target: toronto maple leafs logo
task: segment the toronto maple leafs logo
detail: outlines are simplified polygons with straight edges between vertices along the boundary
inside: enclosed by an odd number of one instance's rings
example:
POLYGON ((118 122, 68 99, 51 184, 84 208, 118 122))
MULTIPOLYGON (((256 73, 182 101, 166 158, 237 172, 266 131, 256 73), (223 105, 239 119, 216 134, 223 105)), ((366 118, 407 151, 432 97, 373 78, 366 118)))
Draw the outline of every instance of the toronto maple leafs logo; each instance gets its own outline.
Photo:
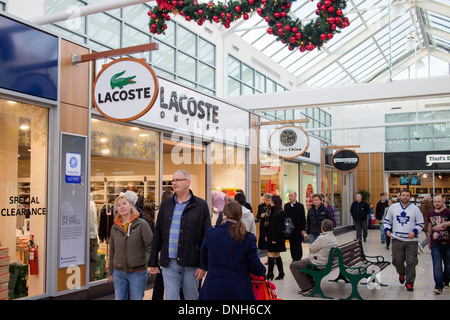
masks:
POLYGON ((403 226, 409 222, 410 218, 411 217, 407 216, 405 211, 402 211, 400 215, 398 216, 397 217, 397 221, 403 226))

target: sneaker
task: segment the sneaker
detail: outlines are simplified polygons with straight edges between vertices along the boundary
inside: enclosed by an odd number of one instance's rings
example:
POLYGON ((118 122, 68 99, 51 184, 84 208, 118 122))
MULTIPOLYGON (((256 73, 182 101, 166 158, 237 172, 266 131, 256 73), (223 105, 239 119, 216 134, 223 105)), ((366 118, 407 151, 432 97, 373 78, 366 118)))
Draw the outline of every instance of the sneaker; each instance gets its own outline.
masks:
POLYGON ((414 291, 413 285, 409 283, 405 284, 407 291, 414 291))
POLYGON ((404 276, 399 276, 399 280, 400 284, 404 284, 405 280, 404 276))
POLYGON ((312 287, 312 288, 305 290, 304 290, 300 293, 305 296, 308 295, 312 294, 314 291, 315 287, 312 287))
POLYGON ((433 292, 436 294, 441 294, 443 291, 443 289, 439 288, 438 289, 434 289, 433 292))

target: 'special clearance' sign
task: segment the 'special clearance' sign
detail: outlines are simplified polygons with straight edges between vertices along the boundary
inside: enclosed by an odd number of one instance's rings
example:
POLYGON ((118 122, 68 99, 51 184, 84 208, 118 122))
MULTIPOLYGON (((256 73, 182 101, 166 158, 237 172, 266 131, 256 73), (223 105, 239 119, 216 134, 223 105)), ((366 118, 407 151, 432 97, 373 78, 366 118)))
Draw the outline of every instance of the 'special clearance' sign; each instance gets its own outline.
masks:
POLYGON ((351 150, 346 149, 342 149, 334 153, 333 157, 332 158, 332 165, 337 169, 341 171, 351 171, 355 169, 358 165, 359 163, 359 157, 357 153, 351 150))
POLYGON ((284 126, 275 130, 272 134, 269 139, 269 146, 272 151, 277 154, 282 158, 295 158, 303 154, 307 149, 309 145, 309 137, 305 131, 300 127, 291 125, 287 126, 284 126))
POLYGON ((98 111, 107 118, 112 120, 124 122, 131 121, 139 118, 148 112, 154 104, 157 98, 159 90, 158 80, 152 68, 146 63, 145 59, 123 58, 104 65, 94 81, 93 89, 93 102, 98 111))

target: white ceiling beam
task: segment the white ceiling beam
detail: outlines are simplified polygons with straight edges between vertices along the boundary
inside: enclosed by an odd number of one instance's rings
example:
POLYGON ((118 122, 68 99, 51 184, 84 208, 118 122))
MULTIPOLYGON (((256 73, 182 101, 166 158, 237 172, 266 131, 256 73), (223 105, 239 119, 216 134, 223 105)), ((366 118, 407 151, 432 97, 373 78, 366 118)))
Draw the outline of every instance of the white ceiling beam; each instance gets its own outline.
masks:
POLYGON ((40 25, 45 25, 76 18, 107 11, 121 8, 133 5, 141 4, 150 1, 146 0, 109 0, 101 2, 84 6, 80 6, 79 9, 75 10, 73 8, 63 11, 43 16, 30 19, 30 22, 40 25))
POLYGON ((450 6, 430 0, 416 0, 414 3, 416 6, 426 10, 429 10, 444 16, 450 17, 450 6))
POLYGON ((380 82, 366 83, 347 86, 320 88, 308 88, 291 91, 263 94, 258 94, 247 96, 228 97, 227 101, 251 110, 280 110, 321 106, 332 107, 343 105, 347 105, 367 103, 427 98, 450 97, 450 76, 440 76, 442 77, 423 78, 408 80, 403 80, 388 82, 380 82))

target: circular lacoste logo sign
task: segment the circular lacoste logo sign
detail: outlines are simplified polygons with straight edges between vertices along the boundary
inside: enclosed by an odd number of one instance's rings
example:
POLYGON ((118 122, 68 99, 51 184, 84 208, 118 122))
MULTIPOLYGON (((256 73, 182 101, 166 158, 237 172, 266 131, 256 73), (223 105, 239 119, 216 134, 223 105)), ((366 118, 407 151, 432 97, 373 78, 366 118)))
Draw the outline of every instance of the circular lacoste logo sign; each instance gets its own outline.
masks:
POLYGON ((351 171, 353 170, 358 166, 359 162, 359 157, 357 153, 351 150, 347 149, 343 149, 334 153, 334 154, 331 160, 333 166, 337 169, 341 171, 351 171))
POLYGON ((269 139, 269 146, 272 151, 278 155, 283 158, 294 158, 299 156, 303 154, 307 149, 309 145, 309 137, 305 131, 300 127, 290 125, 288 126, 284 126, 275 130, 272 134, 269 139))
POLYGON ((147 63, 145 59, 123 58, 104 65, 94 81, 93 89, 93 102, 98 111, 107 118, 116 121, 125 122, 134 120, 140 118, 152 108, 157 98, 159 90, 158 80, 154 71, 147 63))

